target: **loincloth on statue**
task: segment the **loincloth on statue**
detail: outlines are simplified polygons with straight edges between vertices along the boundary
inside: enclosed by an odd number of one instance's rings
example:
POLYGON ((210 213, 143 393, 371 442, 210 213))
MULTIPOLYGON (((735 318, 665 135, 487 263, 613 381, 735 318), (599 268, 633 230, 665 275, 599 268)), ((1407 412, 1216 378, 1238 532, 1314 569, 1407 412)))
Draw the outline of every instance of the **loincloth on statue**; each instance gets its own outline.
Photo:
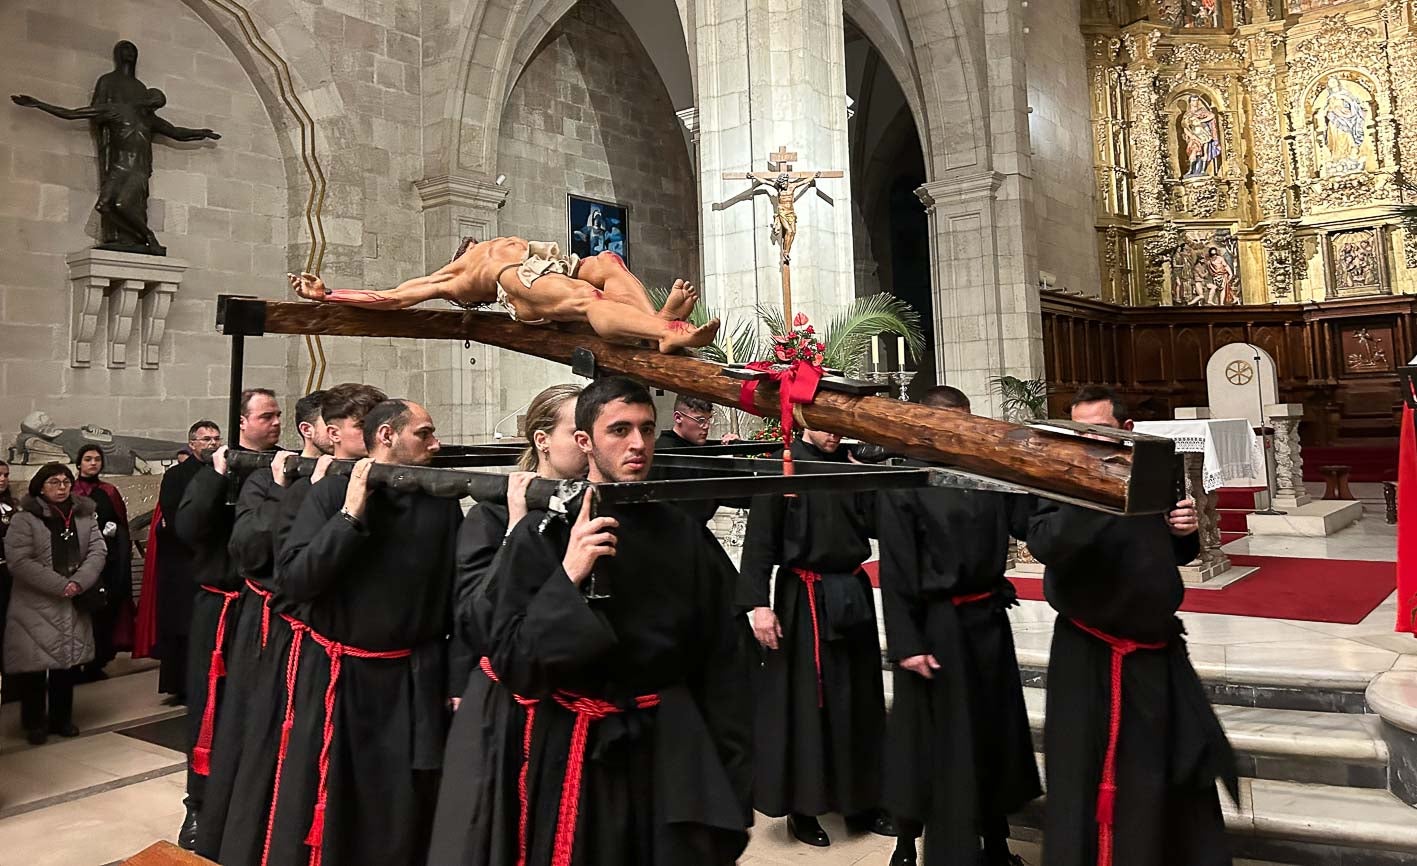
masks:
POLYGON ((505 266, 499 272, 496 279, 497 291, 497 302, 507 310, 514 321, 521 321, 525 324, 534 325, 546 324, 549 320, 544 318, 535 320, 519 320, 510 298, 500 281, 502 274, 514 268, 519 281, 529 289, 537 279, 548 274, 559 274, 570 277, 575 276, 580 264, 580 257, 575 254, 563 254, 556 242, 529 242, 526 258, 522 262, 505 266))

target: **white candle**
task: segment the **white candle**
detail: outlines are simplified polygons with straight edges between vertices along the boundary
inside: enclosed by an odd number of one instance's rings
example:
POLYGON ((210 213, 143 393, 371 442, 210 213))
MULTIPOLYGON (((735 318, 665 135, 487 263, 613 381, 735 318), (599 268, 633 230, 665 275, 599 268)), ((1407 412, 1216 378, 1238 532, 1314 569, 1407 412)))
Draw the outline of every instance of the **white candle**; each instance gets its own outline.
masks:
POLYGON ((873 370, 879 368, 879 350, 880 338, 878 334, 877 336, 873 337, 871 343, 871 358, 873 370))
POLYGON ((729 365, 735 364, 733 340, 732 341, 731 335, 725 342, 726 363, 729 365))
POLYGON ((899 363, 899 369, 904 370, 906 362, 906 355, 905 340, 903 336, 898 336, 897 344, 899 363))

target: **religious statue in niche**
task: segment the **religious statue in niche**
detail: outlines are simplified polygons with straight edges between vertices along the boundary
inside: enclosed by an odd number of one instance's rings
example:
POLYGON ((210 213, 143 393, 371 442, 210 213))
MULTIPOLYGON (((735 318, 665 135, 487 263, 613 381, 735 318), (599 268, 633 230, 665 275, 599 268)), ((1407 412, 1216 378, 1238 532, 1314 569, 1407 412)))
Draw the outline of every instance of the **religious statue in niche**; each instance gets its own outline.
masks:
POLYGON ((1355 289, 1380 287, 1379 268, 1376 243, 1376 233, 1371 229, 1334 234, 1332 241, 1334 284, 1343 294, 1355 289))
POLYGON ((1360 326, 1354 329, 1345 331, 1342 336, 1346 372, 1355 373, 1382 372, 1391 371, 1393 366, 1384 347, 1384 336, 1391 338, 1391 329, 1378 329, 1378 333, 1374 333, 1367 326, 1360 326))
POLYGON ((66 120, 90 120, 97 132, 100 187, 95 210, 100 214, 102 241, 96 248, 164 256, 166 251, 148 225, 147 209, 152 162, 152 139, 157 133, 179 141, 217 140, 221 136, 207 128, 196 129, 176 126, 155 114, 167 103, 163 91, 147 87, 135 76, 138 48, 127 40, 116 42, 113 52, 115 69, 98 78, 90 105, 77 108, 62 108, 26 95, 11 96, 16 105, 36 108, 66 120))
POLYGON ((1205 306, 1237 305, 1242 303, 1238 267, 1238 242, 1227 230, 1221 229, 1213 232, 1197 231, 1186 231, 1184 241, 1172 259, 1173 301, 1175 305, 1205 306))
POLYGON ((1204 98, 1196 94, 1189 94, 1185 97, 1186 107, 1180 118, 1180 139, 1184 147, 1184 179, 1213 176, 1218 175, 1221 150, 1219 134, 1219 124, 1216 114, 1204 98))
POLYGON ((1373 149, 1367 133, 1367 124, 1371 116, 1369 95, 1357 82, 1334 75, 1329 77, 1314 99, 1311 114, 1316 141, 1316 162, 1320 168, 1320 175, 1326 177, 1367 170, 1373 149))
POLYGON ((1170 22, 1173 26, 1183 28, 1217 28, 1221 27, 1220 0, 1158 0, 1157 9, 1160 18, 1170 22))

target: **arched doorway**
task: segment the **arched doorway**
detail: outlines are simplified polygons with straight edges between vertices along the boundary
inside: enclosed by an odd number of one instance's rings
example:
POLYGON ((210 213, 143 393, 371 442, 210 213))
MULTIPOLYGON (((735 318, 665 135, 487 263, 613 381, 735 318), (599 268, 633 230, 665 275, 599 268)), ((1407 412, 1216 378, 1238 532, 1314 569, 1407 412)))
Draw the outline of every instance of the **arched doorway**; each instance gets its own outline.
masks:
MULTIPOLYGON (((915 393, 934 384, 934 325, 928 218, 915 192, 926 180, 925 158, 915 116, 902 88, 880 51, 848 15, 844 26, 847 87, 853 110, 849 128, 857 296, 889 291, 919 311, 926 333, 926 351, 922 359, 912 359, 906 366, 920 371, 910 388, 915 393)), ((893 357, 891 367, 900 366, 893 357)))

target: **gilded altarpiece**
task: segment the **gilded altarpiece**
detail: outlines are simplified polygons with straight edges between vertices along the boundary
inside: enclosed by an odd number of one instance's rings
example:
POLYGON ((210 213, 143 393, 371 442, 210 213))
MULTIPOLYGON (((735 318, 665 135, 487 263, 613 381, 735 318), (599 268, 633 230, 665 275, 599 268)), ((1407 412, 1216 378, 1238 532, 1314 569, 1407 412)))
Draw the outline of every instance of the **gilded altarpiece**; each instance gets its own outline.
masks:
POLYGON ((1417 170, 1417 0, 1356 0, 1340 3, 1311 0, 1086 0, 1083 27, 1088 43, 1094 138, 1098 242, 1105 300, 1120 304, 1197 306, 1288 303, 1417 292, 1417 185, 1407 181, 1417 170))

